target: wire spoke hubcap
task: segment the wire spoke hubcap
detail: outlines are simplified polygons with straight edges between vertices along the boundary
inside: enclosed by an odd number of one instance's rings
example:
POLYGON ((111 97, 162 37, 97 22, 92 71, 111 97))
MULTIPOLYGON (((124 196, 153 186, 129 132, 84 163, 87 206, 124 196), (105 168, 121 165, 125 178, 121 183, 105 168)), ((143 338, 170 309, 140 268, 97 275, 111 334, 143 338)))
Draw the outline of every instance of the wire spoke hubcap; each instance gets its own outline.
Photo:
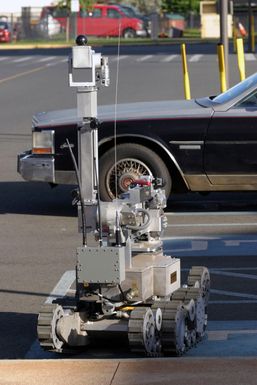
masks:
POLYGON ((122 193, 126 192, 130 184, 143 175, 152 175, 151 171, 146 164, 137 159, 129 158, 124 158, 117 162, 109 171, 107 175, 106 182, 107 189, 109 194, 112 199, 114 199, 116 195, 116 184, 117 186, 117 191, 118 197, 122 193))

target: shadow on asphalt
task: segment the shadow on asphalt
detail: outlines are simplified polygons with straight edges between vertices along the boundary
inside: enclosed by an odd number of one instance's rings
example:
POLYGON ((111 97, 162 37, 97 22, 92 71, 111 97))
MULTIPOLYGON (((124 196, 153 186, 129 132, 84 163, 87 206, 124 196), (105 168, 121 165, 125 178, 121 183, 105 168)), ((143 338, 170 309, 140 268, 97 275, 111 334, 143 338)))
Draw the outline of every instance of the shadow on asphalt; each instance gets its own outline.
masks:
MULTIPOLYGON (((0 214, 19 214, 38 215, 61 216, 77 216, 77 212, 76 207, 72 206, 72 201, 71 192, 77 186, 67 185, 58 185, 52 189, 48 183, 40 182, 0 182, 0 214)), ((248 211, 250 210, 257 211, 257 192, 226 192, 224 193, 218 192, 203 194, 197 193, 175 194, 168 199, 167 212, 214 212, 223 211, 248 211)))
POLYGON ((14 359, 23 358, 29 348, 36 337, 37 314, 28 314, 13 312, 1 312, 0 315, 0 359, 14 359))
POLYGON ((72 202, 71 191, 73 190, 73 186, 69 185, 63 185, 52 188, 46 183, 36 182, 32 183, 26 182, 0 182, 0 214, 19 214, 38 215, 61 216, 77 216, 77 208, 72 206, 72 202))
POLYGON ((257 211, 257 192, 247 191, 243 192, 219 192, 201 193, 191 192, 183 194, 176 194, 172 195, 168 200, 167 211, 182 212, 197 212, 240 211, 248 211, 250 210, 257 211))

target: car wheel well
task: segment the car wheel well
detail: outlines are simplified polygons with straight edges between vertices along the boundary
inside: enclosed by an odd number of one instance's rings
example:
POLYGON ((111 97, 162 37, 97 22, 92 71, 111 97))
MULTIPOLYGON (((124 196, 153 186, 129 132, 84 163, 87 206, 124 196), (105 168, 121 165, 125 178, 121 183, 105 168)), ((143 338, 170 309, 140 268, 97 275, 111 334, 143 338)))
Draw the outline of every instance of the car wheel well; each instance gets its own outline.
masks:
POLYGON ((125 28, 122 32, 122 36, 125 38, 134 38, 136 37, 136 33, 135 29, 131 28, 132 27, 129 27, 125 28))
MULTIPOLYGON (((168 167, 168 169, 172 178, 172 193, 183 193, 189 190, 187 187, 180 172, 175 164, 164 149, 159 145, 158 148, 158 154, 168 167)), ((157 152, 156 149, 157 144, 153 141, 138 137, 136 139, 131 137, 132 138, 125 137, 121 137, 116 140, 117 145, 120 144, 129 143, 138 144, 150 149, 155 152, 157 152)), ((110 140, 101 144, 99 148, 99 157, 107 151, 114 146, 114 140, 110 140)))

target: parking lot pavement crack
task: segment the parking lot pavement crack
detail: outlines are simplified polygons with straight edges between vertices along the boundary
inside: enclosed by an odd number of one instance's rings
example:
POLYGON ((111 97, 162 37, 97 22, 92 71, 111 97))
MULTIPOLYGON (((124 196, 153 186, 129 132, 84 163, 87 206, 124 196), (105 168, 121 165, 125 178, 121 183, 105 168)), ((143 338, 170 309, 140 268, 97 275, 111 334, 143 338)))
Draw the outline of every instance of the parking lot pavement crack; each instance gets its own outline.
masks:
POLYGON ((110 380, 110 385, 112 385, 115 377, 120 365, 120 362, 118 362, 117 366, 112 377, 111 382, 110 380))

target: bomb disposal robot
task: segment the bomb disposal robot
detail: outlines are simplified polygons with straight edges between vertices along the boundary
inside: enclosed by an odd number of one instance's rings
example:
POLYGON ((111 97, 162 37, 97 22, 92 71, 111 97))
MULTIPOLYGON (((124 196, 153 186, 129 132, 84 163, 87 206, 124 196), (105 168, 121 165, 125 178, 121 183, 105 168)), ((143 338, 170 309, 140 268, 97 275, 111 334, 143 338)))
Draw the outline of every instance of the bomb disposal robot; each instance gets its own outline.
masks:
POLYGON ((77 248, 76 281, 76 294, 73 298, 67 297, 58 299, 51 304, 44 304, 39 312, 37 329, 40 345, 47 350, 61 352, 88 345, 93 342, 107 338, 120 341, 122 335, 128 341, 131 351, 153 356, 163 355, 180 355, 203 338, 207 323, 207 311, 210 283, 209 269, 201 266, 191 267, 186 284, 180 287, 180 260, 163 254, 161 236, 166 224, 166 219, 163 210, 166 206, 166 199, 159 180, 154 180, 150 177, 145 177, 135 181, 123 195, 112 202, 103 202, 99 201, 98 160, 97 86, 101 85, 109 86, 108 60, 95 52, 88 46, 86 36, 80 35, 77 39, 69 63, 69 82, 71 87, 77 87, 78 134, 79 150, 79 163, 78 168, 68 141, 67 148, 73 158, 78 178, 78 198, 79 226, 83 234, 83 245, 77 248), (79 74, 90 75, 90 82, 79 81, 79 74))

